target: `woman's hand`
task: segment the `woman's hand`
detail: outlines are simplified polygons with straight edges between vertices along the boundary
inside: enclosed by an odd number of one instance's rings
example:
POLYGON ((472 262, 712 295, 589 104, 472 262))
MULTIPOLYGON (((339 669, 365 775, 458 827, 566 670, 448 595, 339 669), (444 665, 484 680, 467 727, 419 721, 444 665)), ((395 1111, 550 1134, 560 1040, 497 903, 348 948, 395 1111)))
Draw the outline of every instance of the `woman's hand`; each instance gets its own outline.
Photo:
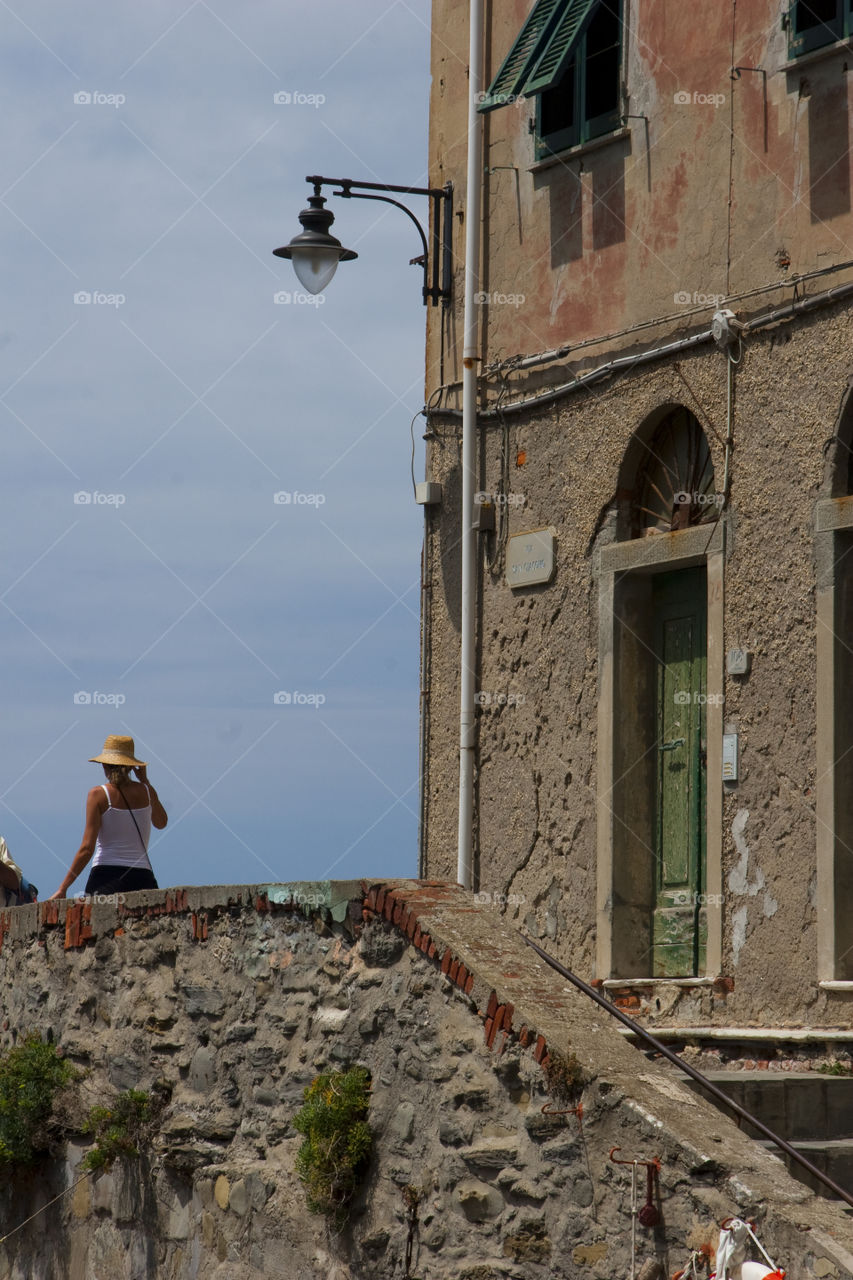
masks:
POLYGON ((142 765, 134 768, 133 772, 135 773, 137 778, 140 783, 147 784, 147 766, 142 765))

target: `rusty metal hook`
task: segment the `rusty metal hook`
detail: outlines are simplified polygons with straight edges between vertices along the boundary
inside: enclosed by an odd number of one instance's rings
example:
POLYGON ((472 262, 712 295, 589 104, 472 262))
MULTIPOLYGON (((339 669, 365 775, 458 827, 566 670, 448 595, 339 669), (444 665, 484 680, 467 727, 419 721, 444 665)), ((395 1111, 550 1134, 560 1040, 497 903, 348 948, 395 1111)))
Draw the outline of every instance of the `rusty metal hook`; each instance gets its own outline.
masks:
POLYGON ((583 1113, 583 1104, 579 1103, 576 1107, 569 1108, 564 1110, 553 1110, 551 1102, 546 1102, 541 1109, 542 1114, 557 1116, 568 1115, 572 1114, 577 1116, 580 1122, 582 1121, 583 1113))
POLYGON ((614 1152, 621 1150, 621 1147, 617 1146, 610 1149, 609 1159, 614 1163, 619 1165, 636 1166, 642 1166, 648 1168, 653 1167, 659 1175, 661 1169, 661 1161, 657 1156, 651 1160, 634 1159, 628 1160, 616 1159, 614 1152))
POLYGON ((631 1166, 634 1170, 638 1167, 645 1167, 647 1176, 646 1202, 638 1212, 637 1218, 642 1226, 649 1228, 659 1226, 661 1219, 660 1212, 654 1202, 655 1182, 661 1171, 661 1162, 658 1157, 648 1160, 635 1159, 631 1160, 619 1160, 613 1153, 622 1149, 618 1146, 611 1149, 609 1157, 614 1164, 631 1166))

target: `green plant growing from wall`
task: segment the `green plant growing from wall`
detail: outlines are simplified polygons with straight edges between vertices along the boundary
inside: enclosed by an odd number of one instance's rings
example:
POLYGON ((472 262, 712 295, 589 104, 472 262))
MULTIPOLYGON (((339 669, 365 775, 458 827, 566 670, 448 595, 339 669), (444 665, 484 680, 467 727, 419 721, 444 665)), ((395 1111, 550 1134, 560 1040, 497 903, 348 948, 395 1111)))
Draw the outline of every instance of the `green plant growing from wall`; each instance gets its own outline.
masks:
POLYGON ((353 1067, 344 1072, 320 1074, 305 1091, 303 1106, 294 1118, 294 1127, 305 1139, 297 1156, 296 1169, 300 1180, 305 1184, 308 1207, 311 1212, 325 1215, 338 1230, 348 1219, 350 1203, 358 1185, 360 1175, 370 1156, 373 1138, 366 1117, 369 1109, 370 1075, 364 1067, 353 1067))
POLYGON ((823 1063, 817 1067, 817 1071, 823 1074, 833 1076, 848 1076, 853 1075, 853 1068, 849 1065, 837 1060, 833 1060, 835 1061, 823 1063))
POLYGON ((91 1109, 83 1132, 95 1135, 95 1142, 81 1163, 82 1170, 95 1171, 109 1167, 116 1158, 134 1158, 139 1156, 138 1143, 152 1117, 151 1100, 147 1092, 130 1089, 119 1094, 110 1107, 96 1106, 91 1109))
POLYGON ((30 1163, 48 1147, 48 1128, 56 1092, 71 1081, 77 1074, 72 1065, 64 1060, 53 1043, 44 1041, 36 1034, 31 1034, 0 1058, 0 1163, 30 1163))

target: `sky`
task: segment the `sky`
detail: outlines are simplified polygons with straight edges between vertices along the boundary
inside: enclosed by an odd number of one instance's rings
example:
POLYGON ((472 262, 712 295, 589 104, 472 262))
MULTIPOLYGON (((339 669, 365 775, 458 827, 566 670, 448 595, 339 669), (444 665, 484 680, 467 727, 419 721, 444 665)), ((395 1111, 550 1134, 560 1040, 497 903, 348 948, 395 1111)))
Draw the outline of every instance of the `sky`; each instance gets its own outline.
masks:
MULTIPOLYGON (((429 0, 330 0, 326 5, 148 0, 145 6, 105 0, 3 0, 0 10, 2 313, 0 320, 0 406, 5 484, 0 513, 0 700, 0 828, 15 859, 44 898, 56 889, 80 844, 86 793, 103 778, 93 757, 109 733, 131 734, 171 819, 166 830, 152 835, 150 854, 160 886, 415 874, 417 865, 419 560, 424 517, 412 494, 410 423, 423 405, 423 333, 417 233, 403 213, 374 203, 331 199, 335 234, 360 257, 342 266, 322 297, 308 301, 289 265, 270 252, 299 232, 309 174, 427 186, 429 0)), ((416 419, 416 474, 421 479, 423 418, 416 419)), ((411 204, 425 221, 426 201, 411 204)))

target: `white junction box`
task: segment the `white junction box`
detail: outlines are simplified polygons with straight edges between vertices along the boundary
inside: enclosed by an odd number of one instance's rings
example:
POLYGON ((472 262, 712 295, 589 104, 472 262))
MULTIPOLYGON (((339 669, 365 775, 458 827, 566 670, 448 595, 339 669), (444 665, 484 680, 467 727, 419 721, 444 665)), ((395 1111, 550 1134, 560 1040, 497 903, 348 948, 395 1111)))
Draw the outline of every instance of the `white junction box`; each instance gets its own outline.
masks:
POLYGON ((442 498, 442 485, 438 482, 425 481, 416 483, 416 503, 419 505, 436 505, 440 503, 442 498))
POLYGON ((731 648, 727 654, 727 673, 730 675, 745 675, 749 674, 751 665, 752 653, 748 650, 737 648, 731 648))

